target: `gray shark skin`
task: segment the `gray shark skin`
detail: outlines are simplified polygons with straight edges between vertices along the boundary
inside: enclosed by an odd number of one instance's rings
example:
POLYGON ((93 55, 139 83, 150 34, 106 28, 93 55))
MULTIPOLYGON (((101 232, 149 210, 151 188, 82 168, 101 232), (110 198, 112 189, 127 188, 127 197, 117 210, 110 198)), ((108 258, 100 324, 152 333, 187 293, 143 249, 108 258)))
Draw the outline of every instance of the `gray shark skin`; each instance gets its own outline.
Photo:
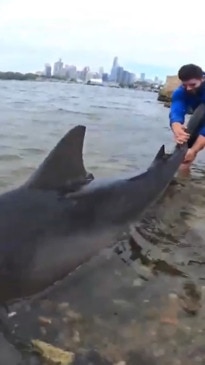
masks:
POLYGON ((42 164, 26 183, 14 190, 6 192, 0 196, 0 303, 7 303, 14 300, 31 296, 40 292, 62 279, 101 250, 115 242, 117 236, 130 224, 136 221, 143 213, 166 189, 184 158, 188 145, 176 146, 172 154, 166 155, 162 146, 147 171, 139 175, 126 178, 107 180, 94 179, 93 175, 88 173, 84 168, 82 155, 85 127, 80 125, 69 131, 51 152, 42 164))

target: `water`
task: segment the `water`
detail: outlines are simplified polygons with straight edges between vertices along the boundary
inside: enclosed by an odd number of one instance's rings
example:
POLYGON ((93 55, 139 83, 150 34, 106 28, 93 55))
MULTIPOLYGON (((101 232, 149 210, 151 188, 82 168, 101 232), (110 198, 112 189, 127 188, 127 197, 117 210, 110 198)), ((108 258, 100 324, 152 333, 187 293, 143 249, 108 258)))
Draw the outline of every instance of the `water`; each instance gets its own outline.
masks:
MULTIPOLYGON (((67 278, 42 297, 36 299, 31 303, 20 303, 10 310, 17 310, 17 315, 10 318, 10 322, 17 325, 16 332, 28 343, 33 337, 78 354, 84 350, 81 361, 76 359, 76 364, 89 364, 87 357, 93 355, 91 350, 95 349, 97 359, 92 364, 107 364, 146 365, 179 365, 184 361, 189 365, 204 363, 205 357, 203 340, 205 327, 204 323, 204 266, 205 262, 204 245, 204 220, 205 210, 204 171, 205 155, 203 151, 194 164, 191 177, 171 185, 162 200, 147 213, 142 221, 137 223, 135 242, 127 235, 117 246, 117 253, 108 248, 67 278), (191 282, 193 294, 185 296, 184 285, 191 282), (197 290, 201 292, 200 301, 197 296, 197 290), (50 320, 39 319, 43 316, 50 320), (189 313, 185 310, 188 306, 189 313)), ((74 125, 82 124, 87 126, 85 141, 84 158, 86 169, 98 177, 115 176, 130 173, 139 173, 147 168, 163 142, 169 152, 174 146, 168 123, 168 110, 157 102, 157 94, 137 91, 60 83, 12 82, 0 82, 0 138, 0 188, 2 192, 16 186, 25 181, 64 134, 74 125)), ((4 365, 17 362, 18 354, 4 344, 4 365)))

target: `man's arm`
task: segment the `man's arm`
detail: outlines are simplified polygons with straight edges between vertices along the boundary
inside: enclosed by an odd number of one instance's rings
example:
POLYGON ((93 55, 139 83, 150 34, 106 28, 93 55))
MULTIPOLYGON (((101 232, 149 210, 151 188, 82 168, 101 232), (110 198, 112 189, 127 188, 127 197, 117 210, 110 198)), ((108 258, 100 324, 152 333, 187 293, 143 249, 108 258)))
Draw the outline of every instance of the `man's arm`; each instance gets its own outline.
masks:
POLYGON ((199 135, 195 142, 191 148, 195 153, 197 153, 205 147, 205 126, 201 127, 199 131, 199 135))
POLYGON ((173 127, 175 123, 183 125, 185 120, 185 116, 187 107, 185 102, 184 93, 183 89, 182 89, 179 87, 174 91, 172 95, 171 102, 169 117, 171 129, 173 127))
POLYGON ((170 113, 169 114, 170 126, 175 136, 175 141, 180 144, 188 141, 189 135, 185 130, 183 126, 185 120, 185 116, 187 107, 185 100, 184 90, 180 87, 173 92, 173 93, 171 101, 170 113))

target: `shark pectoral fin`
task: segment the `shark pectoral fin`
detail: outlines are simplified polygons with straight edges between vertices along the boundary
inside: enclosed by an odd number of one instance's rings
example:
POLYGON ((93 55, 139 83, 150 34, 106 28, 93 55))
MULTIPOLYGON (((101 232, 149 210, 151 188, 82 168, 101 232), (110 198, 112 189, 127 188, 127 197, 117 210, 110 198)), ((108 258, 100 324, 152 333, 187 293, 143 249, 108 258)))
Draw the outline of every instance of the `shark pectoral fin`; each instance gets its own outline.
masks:
POLYGON ((81 125, 78 125, 69 131, 60 141, 26 183, 25 185, 27 189, 28 188, 44 190, 48 190, 75 189, 74 186, 76 187, 85 183, 89 182, 92 175, 88 173, 85 169, 83 161, 83 145, 86 127, 81 125), (72 188, 72 183, 74 185, 72 188))

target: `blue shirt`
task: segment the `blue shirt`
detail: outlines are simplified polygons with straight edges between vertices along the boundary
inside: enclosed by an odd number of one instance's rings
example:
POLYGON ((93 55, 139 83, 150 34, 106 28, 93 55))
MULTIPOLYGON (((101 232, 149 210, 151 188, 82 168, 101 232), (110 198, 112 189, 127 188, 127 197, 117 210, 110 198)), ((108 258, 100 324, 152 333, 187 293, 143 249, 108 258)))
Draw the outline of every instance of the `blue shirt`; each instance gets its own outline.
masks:
MULTIPOLYGON (((205 82, 203 82, 202 86, 198 93, 194 94, 187 92, 183 85, 180 86, 173 92, 171 101, 170 114, 169 112, 170 125, 170 127, 173 122, 178 122, 182 124, 184 124, 185 118, 185 116, 189 108, 191 107, 193 111, 202 103, 205 103, 205 82)), ((201 135, 205 136, 205 122, 204 125, 200 128, 198 133, 201 135)))

